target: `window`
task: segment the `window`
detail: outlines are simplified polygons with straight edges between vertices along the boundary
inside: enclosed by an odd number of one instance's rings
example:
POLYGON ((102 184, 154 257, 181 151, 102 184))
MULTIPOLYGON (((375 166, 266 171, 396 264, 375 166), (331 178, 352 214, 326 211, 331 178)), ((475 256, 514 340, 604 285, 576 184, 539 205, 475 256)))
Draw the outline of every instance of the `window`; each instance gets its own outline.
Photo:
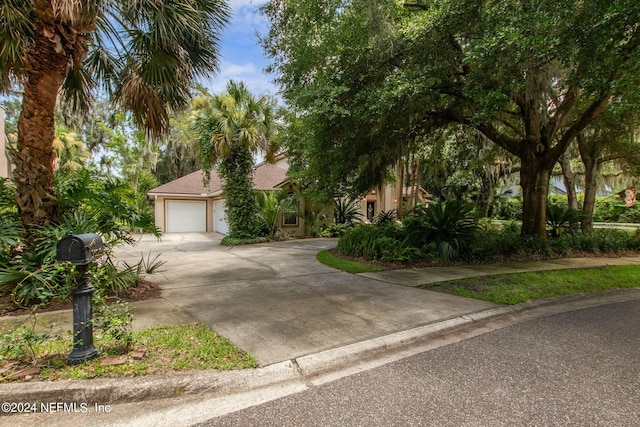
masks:
POLYGON ((283 225, 286 226, 297 226, 298 224, 298 218, 297 213, 298 212, 289 210, 283 212, 283 225))

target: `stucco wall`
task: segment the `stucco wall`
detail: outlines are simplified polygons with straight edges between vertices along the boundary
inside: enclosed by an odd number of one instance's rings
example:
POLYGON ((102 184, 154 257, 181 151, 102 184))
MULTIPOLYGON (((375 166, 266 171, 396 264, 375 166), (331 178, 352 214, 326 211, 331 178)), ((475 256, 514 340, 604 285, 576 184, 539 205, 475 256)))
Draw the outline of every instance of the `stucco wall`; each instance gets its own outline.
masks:
POLYGON ((157 228, 159 228, 162 233, 165 233, 167 228, 166 215, 166 201, 171 200, 197 200, 199 201, 206 200, 206 232, 213 232, 213 202, 214 198, 194 198, 174 196, 154 196, 154 200, 155 224, 157 228))
POLYGON ((8 143, 5 133, 4 116, 4 109, 0 105, 0 178, 8 178, 10 175, 10 163, 6 154, 5 148, 8 143))

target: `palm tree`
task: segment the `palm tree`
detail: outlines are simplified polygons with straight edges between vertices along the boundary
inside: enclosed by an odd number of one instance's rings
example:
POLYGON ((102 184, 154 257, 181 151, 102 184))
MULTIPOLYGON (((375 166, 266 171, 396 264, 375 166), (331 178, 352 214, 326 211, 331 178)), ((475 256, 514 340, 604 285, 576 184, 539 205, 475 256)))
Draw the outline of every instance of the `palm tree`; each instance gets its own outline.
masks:
POLYGON ((84 145, 76 133, 72 132, 66 126, 58 126, 55 131, 56 136, 53 142, 54 151, 56 155, 54 170, 59 170, 69 172, 77 171, 85 167, 87 161, 91 156, 90 152, 84 148, 84 145))
POLYGON ((211 170, 215 165, 224 181, 223 190, 231 237, 244 238, 254 237, 258 231, 258 206, 252 183, 254 163, 254 154, 261 152, 265 154, 267 162, 273 162, 278 148, 271 138, 277 126, 275 118, 275 102, 267 96, 254 97, 242 82, 229 81, 226 87, 226 92, 210 97, 209 104, 203 107, 196 123, 199 151, 203 169, 211 170))
POLYGON ((6 92, 18 83, 23 89, 22 111, 18 122, 18 144, 12 155, 15 165, 14 178, 17 189, 16 198, 22 222, 27 232, 31 225, 44 225, 56 220, 57 200, 53 187, 54 161, 54 109, 58 93, 76 111, 86 111, 96 90, 106 93, 117 106, 132 113, 135 123, 145 129, 150 136, 157 137, 168 129, 168 108, 178 109, 188 103, 190 83, 196 78, 218 70, 218 38, 229 17, 228 0, 194 0, 190 1, 126 0, 27 0, 0 2, 0 92, 6 92))

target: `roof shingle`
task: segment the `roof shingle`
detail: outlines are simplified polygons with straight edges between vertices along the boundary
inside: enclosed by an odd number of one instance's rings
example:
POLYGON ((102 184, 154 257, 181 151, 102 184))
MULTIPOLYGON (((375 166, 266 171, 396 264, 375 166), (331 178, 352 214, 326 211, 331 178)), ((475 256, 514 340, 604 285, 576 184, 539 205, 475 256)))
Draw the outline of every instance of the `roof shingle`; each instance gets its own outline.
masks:
MULTIPOLYGON (((210 195, 221 191, 224 181, 215 170, 211 170, 209 186, 205 186, 203 182, 204 172, 199 170, 153 189, 148 192, 149 195, 157 194, 192 195, 210 195)), ((285 180, 287 171, 284 169, 275 165, 263 163, 255 168, 253 177, 254 189, 259 190, 276 190, 275 186, 285 180)))

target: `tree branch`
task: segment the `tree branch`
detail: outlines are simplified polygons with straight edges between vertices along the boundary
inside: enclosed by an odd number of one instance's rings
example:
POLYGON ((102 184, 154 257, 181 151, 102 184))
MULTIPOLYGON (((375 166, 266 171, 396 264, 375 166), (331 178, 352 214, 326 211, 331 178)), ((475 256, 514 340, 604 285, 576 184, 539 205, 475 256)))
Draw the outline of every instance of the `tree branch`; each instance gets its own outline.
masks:
POLYGON ((565 118, 575 103, 579 92, 579 89, 575 86, 571 86, 564 97, 562 101, 549 121, 546 131, 547 140, 551 141, 554 135, 562 124, 565 118))
POLYGON ((466 119, 463 123, 478 130, 490 140, 510 153, 520 158, 521 144, 521 140, 511 138, 501 133, 491 124, 487 124, 473 125, 470 120, 466 119))
POLYGON ((595 119, 600 115, 610 100, 610 95, 607 95, 593 102, 573 124, 569 127, 560 140, 550 151, 548 159, 553 160, 552 165, 554 164, 560 156, 566 149, 573 139, 595 119))

